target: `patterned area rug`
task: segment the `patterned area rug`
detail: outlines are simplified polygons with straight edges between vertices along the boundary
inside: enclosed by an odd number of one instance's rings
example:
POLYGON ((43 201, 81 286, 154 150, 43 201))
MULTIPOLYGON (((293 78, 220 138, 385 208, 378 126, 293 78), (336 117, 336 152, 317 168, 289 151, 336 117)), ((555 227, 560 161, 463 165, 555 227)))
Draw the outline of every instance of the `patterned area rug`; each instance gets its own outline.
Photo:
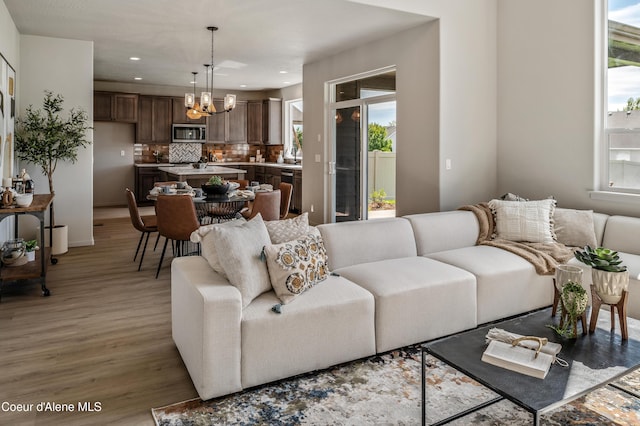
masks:
MULTIPOLYGON (((404 349, 262 386, 235 394, 206 401, 195 399, 151 410, 159 426, 203 425, 419 425, 421 414, 421 387, 420 352, 418 346, 404 349)), ((542 416, 541 425, 640 425, 640 399, 608 386, 542 416)), ((427 425, 490 399, 497 395, 433 357, 427 356, 427 425)), ((450 424, 459 425, 530 425, 533 417, 521 408, 507 401, 502 401, 450 424)), ((617 385, 638 394, 640 390, 640 369, 616 382, 617 385)))

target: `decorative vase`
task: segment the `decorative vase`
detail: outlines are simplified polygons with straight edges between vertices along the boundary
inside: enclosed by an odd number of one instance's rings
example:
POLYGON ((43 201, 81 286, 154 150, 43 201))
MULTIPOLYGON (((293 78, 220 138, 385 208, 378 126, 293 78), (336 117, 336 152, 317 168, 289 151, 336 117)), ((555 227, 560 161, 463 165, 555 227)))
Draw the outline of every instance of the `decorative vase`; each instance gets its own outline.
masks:
POLYGON ((556 267, 555 281, 555 285, 558 292, 562 293, 562 287, 568 282, 574 282, 582 285, 582 278, 583 270, 581 267, 563 264, 556 267))
POLYGON ((593 268, 592 271, 592 281, 597 294, 605 304, 616 305, 620 300, 624 290, 628 290, 629 282, 629 276, 628 271, 620 272, 612 272, 600 270, 593 268))

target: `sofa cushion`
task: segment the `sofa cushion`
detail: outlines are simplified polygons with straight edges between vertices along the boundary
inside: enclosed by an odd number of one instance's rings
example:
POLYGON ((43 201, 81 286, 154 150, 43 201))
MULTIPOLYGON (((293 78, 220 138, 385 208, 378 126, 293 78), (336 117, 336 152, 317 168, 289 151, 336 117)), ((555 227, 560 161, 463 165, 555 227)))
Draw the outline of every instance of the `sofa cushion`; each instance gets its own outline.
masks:
POLYGON ((265 246, 265 252, 271 284, 276 294, 285 305, 307 290, 326 279, 329 275, 326 253, 319 230, 314 228, 306 235, 285 243, 265 246))
POLYGON ((517 241, 545 243, 550 243, 554 242, 554 237, 551 219, 553 216, 555 204, 555 200, 551 199, 532 201, 503 201, 494 199, 489 202, 489 206, 494 213, 495 221, 496 238, 517 241))
POLYGON ((553 300, 553 286, 552 275, 538 275, 533 265, 519 256, 504 250, 495 247, 480 245, 428 254, 428 257, 461 268, 475 275, 477 282, 477 300, 478 324, 484 323, 550 305, 553 300))
POLYGON ((367 221, 359 221, 325 224, 319 226, 327 252, 329 261, 329 268, 332 270, 361 263, 373 262, 380 260, 416 256, 416 246, 413 231, 409 222, 402 218, 392 218, 367 221))
POLYGON ((293 218, 281 220, 269 221, 265 222, 272 244, 278 244, 297 239, 297 238, 307 234, 309 230, 308 213, 306 211, 300 215, 293 218))
POLYGON ((375 350, 374 299, 369 292, 342 277, 331 276, 320 285, 313 287, 293 303, 283 306, 281 314, 273 313, 270 308, 280 301, 272 290, 259 296, 243 311, 241 335, 242 345, 242 384, 244 388, 327 367, 374 354, 375 350))
POLYGON ((602 245, 613 250, 626 253, 640 255, 640 225, 640 218, 624 216, 610 216, 607 221, 603 239, 602 245))
POLYGON ((476 245, 480 228, 475 214, 470 211, 449 211, 443 212, 426 213, 404 216, 411 224, 415 237, 417 249, 417 255, 422 256, 434 252, 476 245))
POLYGON ((581 247, 588 245, 592 247, 597 247, 598 242, 596 236, 592 210, 580 210, 556 208, 554 212, 554 228, 556 236, 558 242, 568 246, 581 247))
POLYGON ((262 251, 265 246, 270 244, 269 236, 260 213, 251 220, 236 226, 214 227, 210 233, 216 239, 215 249, 223 269, 230 283, 241 292, 243 307, 247 306, 255 297, 272 289, 266 264, 261 258, 262 251))
POLYGON ((476 281, 474 276, 468 272, 444 263, 422 257, 411 258, 391 259, 345 267, 334 272, 356 283, 369 291, 374 295, 376 303, 376 351, 381 352, 476 327, 476 281))

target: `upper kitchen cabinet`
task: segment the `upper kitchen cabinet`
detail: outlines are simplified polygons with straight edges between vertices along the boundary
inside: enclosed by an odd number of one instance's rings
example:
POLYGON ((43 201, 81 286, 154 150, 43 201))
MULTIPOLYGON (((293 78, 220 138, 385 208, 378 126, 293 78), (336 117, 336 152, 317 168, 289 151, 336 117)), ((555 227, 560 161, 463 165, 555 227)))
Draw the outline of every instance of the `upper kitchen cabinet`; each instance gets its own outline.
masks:
POLYGON ((263 144, 283 144, 282 135, 282 100, 280 99, 271 98, 263 101, 262 110, 263 144))
POLYGON ((262 144, 263 140, 262 110, 263 100, 257 101, 247 101, 247 142, 250 144, 262 144))
POLYGON ((136 141, 140 143, 158 143, 167 144, 171 142, 172 106, 172 97, 148 96, 139 96, 138 105, 138 124, 136 127, 136 141))
POLYGON ((172 99, 172 123, 177 124, 206 124, 205 116, 198 119, 190 119, 186 114, 186 108, 184 104, 184 98, 176 97, 172 99))
MULTIPOLYGON (((247 101, 237 101, 235 108, 228 113, 215 114, 207 117, 207 142, 214 143, 247 143, 247 101)), ((224 107, 223 100, 218 99, 214 99, 214 105, 217 111, 223 111, 224 107)))
POLYGON ((134 94, 105 92, 94 92, 94 121, 111 121, 131 123, 136 123, 138 118, 138 95, 134 94))

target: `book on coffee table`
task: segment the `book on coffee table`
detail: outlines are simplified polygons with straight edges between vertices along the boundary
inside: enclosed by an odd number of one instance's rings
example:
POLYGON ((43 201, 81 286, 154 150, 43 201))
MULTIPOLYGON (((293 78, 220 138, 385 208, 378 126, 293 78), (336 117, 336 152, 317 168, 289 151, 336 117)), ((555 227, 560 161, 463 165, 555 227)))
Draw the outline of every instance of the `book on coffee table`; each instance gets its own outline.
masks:
POLYGON ((555 357, 547 353, 541 352, 536 356, 536 351, 531 349, 519 346, 513 346, 510 344, 494 340, 492 340, 482 355, 482 361, 504 368, 541 379, 545 378, 555 357))

